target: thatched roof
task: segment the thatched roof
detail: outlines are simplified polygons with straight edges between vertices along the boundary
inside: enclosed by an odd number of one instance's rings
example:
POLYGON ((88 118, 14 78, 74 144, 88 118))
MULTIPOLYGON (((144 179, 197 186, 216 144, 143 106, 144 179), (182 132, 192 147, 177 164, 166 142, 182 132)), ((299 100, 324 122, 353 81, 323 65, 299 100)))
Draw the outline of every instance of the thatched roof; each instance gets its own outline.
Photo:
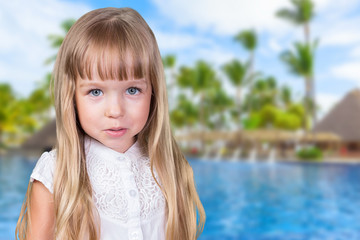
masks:
POLYGON ((215 131, 215 130, 207 132, 196 131, 180 135, 176 135, 176 139, 179 141, 204 140, 209 141, 223 140, 226 141, 235 141, 239 140, 244 141, 251 142, 255 141, 256 142, 268 141, 273 142, 287 141, 295 138, 294 132, 279 130, 269 129, 259 129, 257 130, 251 130, 229 131, 215 131))
POLYGON ((22 144, 22 148, 26 150, 30 150, 41 151, 48 150, 55 146, 56 140, 56 121, 52 120, 41 129, 33 135, 22 144))
POLYGON ((244 130, 242 134, 242 139, 246 141, 250 141, 263 142, 263 141, 270 142, 280 142, 292 140, 295 138, 295 134, 292 132, 283 130, 271 129, 259 129, 255 130, 244 130))
POLYGON ((300 137, 300 141, 305 142, 318 142, 337 143, 342 141, 341 137, 334 133, 330 132, 315 132, 317 133, 312 133, 304 134, 300 137))
POLYGON ((233 140, 237 137, 237 132, 216 131, 194 131, 192 132, 180 134, 178 134, 174 137, 179 141, 183 141, 202 140, 210 141, 221 140, 233 140))
POLYGON ((335 105, 332 109, 314 128, 314 132, 331 132, 341 137, 343 141, 360 141, 360 89, 355 89, 347 94, 340 102, 335 105))

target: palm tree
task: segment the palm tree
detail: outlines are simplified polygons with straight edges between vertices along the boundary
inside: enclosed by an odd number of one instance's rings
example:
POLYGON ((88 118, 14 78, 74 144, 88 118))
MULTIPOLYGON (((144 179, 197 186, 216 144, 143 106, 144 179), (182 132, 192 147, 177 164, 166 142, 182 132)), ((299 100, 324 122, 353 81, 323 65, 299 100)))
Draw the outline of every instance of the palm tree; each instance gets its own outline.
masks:
POLYGON ((305 43, 310 43, 310 28, 309 23, 314 17, 314 3, 310 0, 291 0, 292 3, 294 8, 290 9, 284 8, 277 11, 276 15, 281 18, 285 19, 296 25, 303 25, 304 27, 304 31, 305 43))
POLYGON ((220 88, 216 86, 208 90, 206 96, 204 100, 206 108, 207 124, 212 129, 217 128, 215 129, 220 129, 226 127, 227 127, 227 109, 231 108, 232 107, 234 103, 232 98, 227 95, 223 88, 220 88))
POLYGON ((177 79, 179 86, 185 88, 191 89, 194 95, 199 95, 200 99, 199 100, 199 114, 200 124, 203 129, 206 126, 205 121, 205 116, 204 101, 206 92, 210 89, 215 87, 220 88, 221 84, 217 78, 215 72, 208 63, 200 60, 196 64, 194 68, 184 67, 180 68, 180 72, 177 79))
POLYGON ((186 127, 190 127, 194 125, 195 125, 198 120, 198 109, 191 100, 190 100, 184 95, 182 94, 178 96, 177 102, 177 106, 170 112, 170 116, 172 124, 177 127, 179 128, 186 127))
MULTIPOLYGON (((253 78, 254 80, 256 74, 254 72, 255 52, 255 48, 256 50, 258 42, 257 39, 257 35, 255 31, 253 30, 245 30, 240 32, 234 37, 235 41, 239 42, 250 54, 249 58, 246 65, 248 66, 247 73, 247 77, 250 79, 248 84, 249 86, 250 92, 253 86, 253 78)), ((251 108, 248 110, 251 111, 251 108)))
MULTIPOLYGON (((291 0, 293 7, 292 9, 284 8, 277 11, 276 15, 279 17, 287 20, 295 25, 302 25, 304 33, 305 44, 310 45, 311 40, 310 35, 310 21, 315 17, 314 8, 314 4, 312 0, 291 0)), ((308 90, 307 97, 307 101, 312 102, 306 107, 313 106, 311 113, 314 125, 316 122, 316 112, 315 89, 314 78, 315 77, 311 76, 308 90)), ((310 79, 305 79, 306 82, 310 79)), ((307 110, 310 111, 310 109, 307 110)))
POLYGON ((1 85, 0 83, 0 105, 2 106, 0 109, 0 149, 5 146, 4 139, 4 135, 7 130, 8 130, 8 126, 14 124, 9 120, 9 115, 12 111, 11 107, 12 107, 13 103, 15 100, 15 96, 12 89, 10 85, 2 83, 1 85))
POLYGON ((249 82, 249 78, 247 78, 248 65, 244 64, 237 60, 233 60, 230 62, 225 64, 222 68, 225 73, 231 82, 236 88, 236 103, 239 113, 239 119, 241 119, 241 100, 242 90, 243 86, 247 84, 249 82))
MULTIPOLYGON (((75 19, 67 19, 61 23, 61 26, 63 33, 62 35, 54 34, 50 34, 48 37, 49 40, 51 44, 51 47, 55 49, 59 49, 65 37, 65 36, 72 26, 76 21, 75 19)), ((57 54, 54 55, 45 60, 45 64, 50 64, 55 61, 57 54)))
MULTIPOLYGON (((314 110, 310 108, 315 104, 309 104, 313 101, 311 94, 311 85, 313 80, 314 62, 314 51, 317 45, 317 42, 311 44, 304 44, 298 42, 294 44, 294 51, 287 50, 281 54, 281 60, 286 63, 291 72, 296 75, 303 76, 305 80, 305 96, 304 100, 305 116, 305 125, 307 121, 309 116, 309 114, 314 110)), ((303 127, 307 130, 307 125, 303 127)))
POLYGON ((280 90, 280 101, 282 105, 286 108, 288 108, 293 101, 292 98, 292 94, 291 89, 287 86, 283 86, 280 90))
POLYGON ((176 68, 175 70, 176 62, 176 56, 174 55, 166 55, 166 56, 162 58, 163 65, 165 70, 168 70, 167 75, 166 73, 167 87, 168 88, 169 108, 172 110, 174 108, 174 104, 176 101, 176 95, 174 91, 176 86, 176 68))
POLYGON ((176 56, 174 55, 166 55, 166 56, 162 58, 163 64, 165 68, 170 68, 170 69, 174 67, 175 67, 176 61, 176 56))
POLYGON ((273 77, 267 77, 265 78, 261 78, 259 79, 255 82, 253 87, 247 96, 244 103, 244 107, 249 113, 258 111, 264 107, 266 105, 277 105, 277 96, 278 92, 276 79, 273 77))
POLYGON ((253 30, 244 30, 236 35, 234 39, 238 42, 248 51, 249 51, 250 55, 248 62, 249 62, 249 72, 248 72, 251 76, 253 73, 255 57, 255 50, 257 46, 257 36, 255 31, 253 30))

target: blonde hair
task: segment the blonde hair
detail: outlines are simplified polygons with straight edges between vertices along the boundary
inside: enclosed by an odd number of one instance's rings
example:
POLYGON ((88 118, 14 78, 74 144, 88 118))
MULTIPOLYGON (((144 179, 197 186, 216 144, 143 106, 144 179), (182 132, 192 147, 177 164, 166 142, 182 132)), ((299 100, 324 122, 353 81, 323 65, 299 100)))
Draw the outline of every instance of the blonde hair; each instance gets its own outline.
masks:
MULTIPOLYGON (((150 106, 150 112, 147 123, 137 137, 139 143, 147 152, 150 159, 153 176, 156 169, 161 185, 158 183, 166 200, 167 219, 166 240, 190 240, 198 238, 203 229, 205 218, 205 212, 196 191, 192 169, 179 148, 171 132, 168 110, 165 77, 161 58, 155 36, 143 18, 135 10, 127 8, 105 8, 91 11, 80 18, 69 31, 59 51, 53 74, 57 129, 57 162, 54 179, 55 235, 56 239, 99 239, 99 228, 96 223, 97 217, 92 200, 92 190, 89 178, 87 173, 83 141, 84 133, 77 118, 74 96, 76 79, 85 78, 92 79, 94 73, 103 80, 110 79, 125 80, 131 78, 144 78, 149 79, 152 87, 152 96, 150 106)), ((20 239, 25 239, 26 228, 30 220, 29 198, 31 190, 30 183, 18 222, 16 232, 20 239)))

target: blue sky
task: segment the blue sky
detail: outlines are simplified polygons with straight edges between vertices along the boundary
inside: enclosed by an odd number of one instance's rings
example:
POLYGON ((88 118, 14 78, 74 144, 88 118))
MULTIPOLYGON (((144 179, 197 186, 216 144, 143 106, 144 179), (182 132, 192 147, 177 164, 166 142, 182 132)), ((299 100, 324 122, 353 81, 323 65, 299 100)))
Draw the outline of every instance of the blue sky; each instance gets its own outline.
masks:
MULTIPOLYGON (((221 65, 234 58, 246 60, 248 55, 238 43, 234 42, 233 36, 241 30, 253 28, 257 31, 259 39, 259 46, 256 52, 255 69, 260 71, 266 76, 275 76, 281 85, 285 84, 291 87, 295 95, 300 98, 304 90, 304 85, 302 79, 289 73, 285 65, 278 59, 281 52, 292 47, 293 42, 303 40, 303 30, 275 17, 276 10, 290 5, 289 0, 224 0, 220 1, 210 0, 145 0, 141 1, 127 0, 120 1, 112 0, 78 0, 74 1, 52 0, 15 0, 0 2, 0 82, 9 82, 18 94, 25 96, 31 92, 47 72, 51 71, 52 66, 44 66, 44 60, 55 53, 48 43, 47 36, 52 33, 61 33, 60 23, 67 18, 77 18, 92 9, 111 6, 116 7, 131 7, 137 10, 143 16, 155 33, 162 55, 176 54, 178 66, 183 65, 191 65, 199 59, 205 60, 218 69, 221 65)), ((311 32, 312 38, 318 38, 320 42, 316 54, 315 73, 317 100, 320 107, 320 116, 325 113, 350 90, 360 87, 360 27, 360 1, 356 0, 339 1, 335 0, 314 0, 316 7, 316 16, 311 25, 311 32)), ((233 90, 223 76, 225 86, 232 95, 233 90)))

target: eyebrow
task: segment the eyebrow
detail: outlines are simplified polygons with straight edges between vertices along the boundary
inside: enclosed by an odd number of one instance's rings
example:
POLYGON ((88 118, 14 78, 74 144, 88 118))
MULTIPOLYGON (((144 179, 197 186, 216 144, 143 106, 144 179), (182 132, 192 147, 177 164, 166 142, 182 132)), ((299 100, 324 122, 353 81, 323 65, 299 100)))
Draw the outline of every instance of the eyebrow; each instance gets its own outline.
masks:
MULTIPOLYGON (((96 80, 80 79, 80 81, 79 88, 86 87, 94 85, 101 85, 106 81, 119 81, 117 80, 96 80)), ((135 79, 125 80, 121 80, 121 82, 139 84, 145 84, 147 88, 149 81, 146 81, 145 78, 140 78, 142 79, 135 79)))

